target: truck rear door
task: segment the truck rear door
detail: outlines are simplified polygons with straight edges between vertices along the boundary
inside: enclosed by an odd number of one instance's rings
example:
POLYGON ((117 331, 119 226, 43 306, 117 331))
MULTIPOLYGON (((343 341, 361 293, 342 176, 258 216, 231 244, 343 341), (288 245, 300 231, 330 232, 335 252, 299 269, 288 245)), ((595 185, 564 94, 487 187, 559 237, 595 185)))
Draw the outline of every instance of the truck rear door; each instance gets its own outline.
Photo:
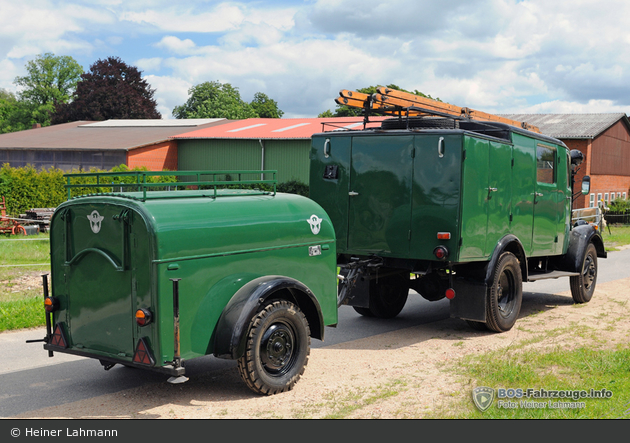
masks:
POLYGON ((394 136, 380 136, 352 137, 349 203, 348 250, 352 252, 373 253, 405 257, 409 254, 409 243, 411 232, 411 188, 413 168, 413 157, 414 139, 412 135, 394 136))

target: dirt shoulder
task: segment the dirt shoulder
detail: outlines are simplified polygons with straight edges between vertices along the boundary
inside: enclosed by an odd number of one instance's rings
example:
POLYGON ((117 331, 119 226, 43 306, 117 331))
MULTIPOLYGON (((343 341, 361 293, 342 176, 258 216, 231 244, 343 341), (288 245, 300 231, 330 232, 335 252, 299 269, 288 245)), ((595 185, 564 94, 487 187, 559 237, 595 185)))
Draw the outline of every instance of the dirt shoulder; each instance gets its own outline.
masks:
POLYGON ((241 380, 235 367, 218 372, 206 373, 177 386, 162 382, 55 407, 32 411, 15 418, 131 418, 170 419, 174 418, 205 419, 276 418, 280 419, 337 417, 370 419, 424 418, 465 397, 470 398, 472 386, 470 381, 459 380, 451 369, 466 354, 479 354, 502 349, 510 353, 533 348, 542 350, 586 345, 595 349, 612 348, 620 344, 626 346, 630 340, 630 278, 599 284, 595 296, 588 304, 575 305, 568 291, 557 295, 525 293, 521 317, 511 331, 500 334, 473 331, 462 320, 450 319, 323 348, 312 349, 306 372, 293 391, 269 397, 254 396, 241 380))

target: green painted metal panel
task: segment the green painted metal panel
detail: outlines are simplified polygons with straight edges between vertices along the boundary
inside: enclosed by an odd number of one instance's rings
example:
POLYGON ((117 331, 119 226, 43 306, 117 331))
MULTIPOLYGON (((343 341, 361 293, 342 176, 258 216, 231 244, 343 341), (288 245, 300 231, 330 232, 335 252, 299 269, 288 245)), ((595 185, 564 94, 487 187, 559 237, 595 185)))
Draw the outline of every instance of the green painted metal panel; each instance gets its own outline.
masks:
POLYGON ((487 194, 488 210, 488 223, 485 256, 491 256, 496 246, 503 237, 511 232, 512 198, 512 170, 513 148, 511 144, 489 141, 489 173, 486 190, 487 194))
POLYGON ((532 140, 517 133, 513 133, 512 137, 514 145, 513 153, 514 161, 513 173, 514 181, 512 196, 512 204, 513 208, 512 213, 512 232, 520 241, 523 246, 526 255, 530 256, 532 252, 532 239, 534 216, 534 191, 536 184, 536 154, 532 140))
POLYGON ((310 196, 324 208, 330 217, 335 230, 337 242, 337 251, 344 254, 347 250, 348 224, 348 211, 350 184, 350 173, 351 137, 331 137, 321 136, 312 138, 312 145, 310 157, 310 184, 309 188, 310 196))
MULTIPOLYGON (((427 134, 414 136, 415 153, 413 177, 411 250, 409 256, 417 259, 430 260, 436 260, 433 251, 438 246, 445 246, 453 254, 457 254, 457 246, 459 242, 461 169, 462 147, 462 134, 427 134), (451 240, 439 240, 437 236, 438 232, 447 232, 451 234, 451 240)), ((456 259, 456 256, 451 256, 450 259, 456 259)))
POLYGON ((277 182, 282 183, 293 180, 297 180, 305 184, 309 184, 309 155, 311 144, 310 140, 263 140, 265 151, 265 160, 264 169, 278 170, 277 182))
POLYGON ((261 164, 262 158, 260 145, 257 140, 229 140, 180 140, 178 143, 178 170, 182 171, 189 170, 261 170, 261 164))
POLYGON ((308 184, 309 180, 309 164, 310 140, 250 140, 214 139, 216 140, 179 140, 178 145, 178 167, 179 171, 204 169, 208 170, 251 170, 270 169, 278 171, 277 178, 279 183, 295 180, 308 184), (264 162, 263 159, 263 145, 264 149, 264 162))
POLYGON ((408 255, 411 230, 411 189, 413 165, 413 136, 382 136, 353 137, 351 159, 348 234, 348 251, 367 254, 376 253, 380 255, 404 257, 408 255))
POLYGON ((490 145, 488 140, 467 137, 465 141, 465 157, 463 169, 462 188, 462 201, 461 216, 462 220, 461 235, 461 244, 459 256, 460 260, 466 260, 485 259, 488 228, 488 204, 489 151, 490 145))

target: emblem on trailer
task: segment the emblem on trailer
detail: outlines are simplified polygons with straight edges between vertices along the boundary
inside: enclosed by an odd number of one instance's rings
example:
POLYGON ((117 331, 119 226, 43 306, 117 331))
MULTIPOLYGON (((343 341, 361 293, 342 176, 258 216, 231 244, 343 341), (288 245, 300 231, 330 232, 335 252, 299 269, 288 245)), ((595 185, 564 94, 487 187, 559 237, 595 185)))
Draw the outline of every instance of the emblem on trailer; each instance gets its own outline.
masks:
POLYGON ((321 227, 321 223, 324 219, 320 218, 314 214, 306 221, 310 224, 311 231, 316 235, 320 232, 321 227))
POLYGON ((492 404, 494 397, 495 392, 494 389, 486 387, 477 387, 473 389, 473 399, 474 403, 481 412, 483 412, 489 408, 492 404))
POLYGON ((90 225, 91 229, 95 234, 99 232, 101 228, 101 223, 104 218, 104 217, 99 214, 98 211, 94 210, 91 214, 87 216, 88 220, 90 221, 90 225))

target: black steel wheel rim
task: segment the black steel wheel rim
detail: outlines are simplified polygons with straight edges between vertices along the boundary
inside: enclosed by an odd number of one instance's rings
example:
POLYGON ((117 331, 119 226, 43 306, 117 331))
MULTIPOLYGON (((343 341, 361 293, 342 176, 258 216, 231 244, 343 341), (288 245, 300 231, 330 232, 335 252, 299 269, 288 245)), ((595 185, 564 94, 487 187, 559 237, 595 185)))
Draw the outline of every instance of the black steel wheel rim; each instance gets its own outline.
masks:
POLYGON ((588 254, 585 260, 583 271, 583 281, 585 289, 590 289, 590 288, 595 280, 596 276, 596 268, 595 261, 590 253, 588 254))
POLYGON ((267 373, 273 376, 281 376, 289 372, 294 365, 296 357, 298 353, 298 346, 294 330, 287 323, 274 323, 264 333, 261 341, 260 350, 260 359, 263 367, 267 373))
POLYGON ((497 301, 499 314, 504 318, 508 318, 512 313, 514 311, 516 298, 516 289, 515 280, 513 274, 506 269, 500 276, 497 292, 497 301))

